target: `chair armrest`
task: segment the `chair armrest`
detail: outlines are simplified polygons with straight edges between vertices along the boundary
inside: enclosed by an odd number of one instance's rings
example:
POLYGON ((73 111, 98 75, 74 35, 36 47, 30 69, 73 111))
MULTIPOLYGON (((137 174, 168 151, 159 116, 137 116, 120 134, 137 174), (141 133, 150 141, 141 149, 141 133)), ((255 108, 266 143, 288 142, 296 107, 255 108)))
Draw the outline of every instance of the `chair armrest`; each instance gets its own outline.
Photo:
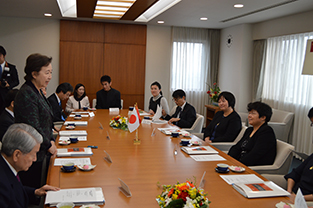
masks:
POLYGON ((219 142, 215 143, 213 142, 210 144, 222 151, 227 151, 225 152, 229 151, 229 150, 232 146, 236 144, 237 143, 231 142, 219 142))
POLYGON ((261 170, 275 170, 279 168, 277 165, 265 165, 261 166, 248 166, 249 168, 256 171, 261 170))
POLYGON ((192 134, 196 136, 200 139, 203 140, 204 134, 202 133, 194 133, 192 134))

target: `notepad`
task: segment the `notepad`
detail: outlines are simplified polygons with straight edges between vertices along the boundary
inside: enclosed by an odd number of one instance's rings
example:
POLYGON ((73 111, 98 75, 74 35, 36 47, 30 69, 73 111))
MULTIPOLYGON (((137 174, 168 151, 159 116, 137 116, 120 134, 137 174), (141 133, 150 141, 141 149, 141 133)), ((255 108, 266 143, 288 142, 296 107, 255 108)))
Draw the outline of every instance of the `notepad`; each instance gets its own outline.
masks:
POLYGON ((51 206, 57 206, 55 205, 61 202, 72 202, 77 206, 78 206, 86 204, 95 204, 99 205, 104 204, 105 201, 102 189, 103 188, 97 187, 93 188, 87 188, 67 189, 62 189, 58 191, 48 191, 46 196, 45 203, 51 206))

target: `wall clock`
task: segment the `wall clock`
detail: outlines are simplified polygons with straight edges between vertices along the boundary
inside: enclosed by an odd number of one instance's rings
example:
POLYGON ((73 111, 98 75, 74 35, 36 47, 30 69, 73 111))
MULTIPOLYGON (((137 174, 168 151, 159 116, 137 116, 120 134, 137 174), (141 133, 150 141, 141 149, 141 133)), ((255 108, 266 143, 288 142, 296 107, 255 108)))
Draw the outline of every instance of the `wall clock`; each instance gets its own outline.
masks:
POLYGON ((231 47, 233 40, 231 35, 228 35, 226 45, 228 46, 226 47, 231 47))

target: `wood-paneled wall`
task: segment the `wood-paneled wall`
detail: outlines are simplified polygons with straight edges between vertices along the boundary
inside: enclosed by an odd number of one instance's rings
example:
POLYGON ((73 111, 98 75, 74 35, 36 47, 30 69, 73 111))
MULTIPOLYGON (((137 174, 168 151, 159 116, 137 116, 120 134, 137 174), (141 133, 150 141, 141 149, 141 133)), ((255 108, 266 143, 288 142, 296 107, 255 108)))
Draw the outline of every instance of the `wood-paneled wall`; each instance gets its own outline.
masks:
MULTIPOLYGON (((146 48, 146 26, 142 25, 119 24, 60 20, 60 55, 59 82, 70 82, 74 88, 77 83, 81 83, 85 85, 87 94, 92 106, 92 101, 96 96, 96 92, 102 88, 100 81, 101 76, 108 75, 112 78, 112 87, 120 91, 124 104, 124 108, 128 108, 128 106, 133 106, 136 102, 142 110, 144 106, 145 66, 146 48)), ((64 107, 66 102, 62 104, 64 107)))

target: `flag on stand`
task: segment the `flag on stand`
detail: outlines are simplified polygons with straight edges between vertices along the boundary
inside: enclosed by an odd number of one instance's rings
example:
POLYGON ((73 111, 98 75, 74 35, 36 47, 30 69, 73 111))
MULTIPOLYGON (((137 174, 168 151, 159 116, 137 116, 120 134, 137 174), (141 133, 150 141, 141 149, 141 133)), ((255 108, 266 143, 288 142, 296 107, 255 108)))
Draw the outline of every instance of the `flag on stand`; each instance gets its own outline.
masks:
POLYGON ((140 121, 140 116, 139 111, 137 106, 136 104, 131 114, 129 119, 128 128, 130 132, 131 133, 137 129, 140 125, 141 119, 140 121))

